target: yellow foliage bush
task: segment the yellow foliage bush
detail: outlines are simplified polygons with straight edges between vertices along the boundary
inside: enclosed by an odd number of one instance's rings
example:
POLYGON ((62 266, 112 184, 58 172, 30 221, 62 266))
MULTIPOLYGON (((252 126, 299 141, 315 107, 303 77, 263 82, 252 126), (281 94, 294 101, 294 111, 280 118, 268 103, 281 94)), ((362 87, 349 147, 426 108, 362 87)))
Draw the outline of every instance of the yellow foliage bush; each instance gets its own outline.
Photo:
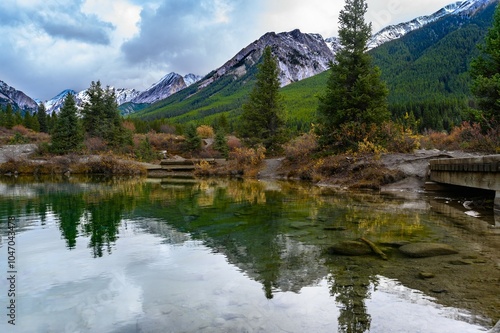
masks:
POLYGON ((258 171, 258 167, 265 158, 265 154, 266 150, 264 146, 260 146, 256 148, 248 148, 244 147, 240 148, 235 148, 233 152, 230 153, 231 165, 231 169, 242 175, 248 176, 252 177, 257 175, 258 171))
POLYGON ((213 138, 214 136, 214 129, 210 126, 206 125, 202 125, 198 127, 197 127, 196 131, 198 135, 202 138, 213 138))

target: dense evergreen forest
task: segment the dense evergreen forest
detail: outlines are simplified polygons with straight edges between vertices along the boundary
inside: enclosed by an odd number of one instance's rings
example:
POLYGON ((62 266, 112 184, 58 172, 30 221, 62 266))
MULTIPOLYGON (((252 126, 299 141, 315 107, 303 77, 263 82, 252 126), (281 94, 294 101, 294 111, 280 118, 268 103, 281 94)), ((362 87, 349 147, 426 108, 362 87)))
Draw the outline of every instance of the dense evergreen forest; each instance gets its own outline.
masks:
POLYGON ((423 28, 410 33, 402 38, 382 45, 370 52, 376 65, 382 69, 382 79, 387 83, 389 90, 389 101, 390 109, 394 119, 401 119, 408 113, 413 113, 415 118, 419 120, 419 129, 449 130, 454 126, 471 117, 470 109, 475 106, 470 89, 471 79, 469 72, 471 61, 479 55, 478 44, 482 43, 492 21, 495 5, 490 5, 487 9, 472 18, 456 16, 447 17, 430 24, 423 28))

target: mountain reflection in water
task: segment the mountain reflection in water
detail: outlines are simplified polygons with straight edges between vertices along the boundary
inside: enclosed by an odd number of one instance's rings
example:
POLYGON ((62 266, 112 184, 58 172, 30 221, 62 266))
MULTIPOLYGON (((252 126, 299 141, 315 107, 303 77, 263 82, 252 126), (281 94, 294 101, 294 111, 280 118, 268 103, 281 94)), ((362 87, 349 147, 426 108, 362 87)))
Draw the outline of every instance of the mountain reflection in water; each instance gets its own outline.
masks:
MULTIPOLYGON (((277 331, 352 332, 480 332, 494 324, 499 304, 490 298, 459 300, 452 284, 436 286, 451 290, 441 293, 432 293, 412 269, 427 262, 404 258, 394 249, 387 247, 389 261, 382 261, 377 256, 341 257, 326 255, 324 249, 336 242, 366 237, 378 244, 393 244, 406 241, 445 241, 469 254, 476 248, 478 239, 464 241, 468 236, 462 228, 453 228, 447 216, 431 211, 432 202, 420 194, 411 199, 384 196, 376 193, 350 193, 296 183, 218 180, 183 180, 147 181, 140 179, 77 180, 43 181, 7 180, 0 184, 0 225, 2 256, 6 257, 7 216, 17 218, 17 249, 19 257, 19 300, 17 332, 51 331, 112 332, 221 332, 226 331, 273 332, 277 331)), ((498 257, 482 257, 490 245, 483 242, 480 253, 475 253, 475 270, 489 269, 498 276, 498 257)), ((498 281, 488 275, 491 285, 487 292, 498 295, 498 281)), ((5 321, 0 323, 0 331, 10 331, 5 321)), ((450 273, 471 267, 450 267, 450 273)), ((485 225, 491 222, 475 219, 474 224, 485 225)), ((6 264, 2 261, 0 268, 6 273, 6 264)))

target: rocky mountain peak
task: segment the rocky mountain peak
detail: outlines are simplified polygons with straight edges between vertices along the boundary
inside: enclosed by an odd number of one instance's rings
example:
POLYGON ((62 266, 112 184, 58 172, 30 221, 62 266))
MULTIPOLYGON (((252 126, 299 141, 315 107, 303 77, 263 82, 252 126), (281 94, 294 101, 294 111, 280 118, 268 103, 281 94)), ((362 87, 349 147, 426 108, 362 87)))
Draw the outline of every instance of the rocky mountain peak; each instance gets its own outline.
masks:
POLYGON ((0 106, 5 106, 9 104, 15 109, 20 109, 20 110, 33 112, 38 109, 38 104, 31 98, 21 91, 17 90, 6 83, 0 80, 0 106))
POLYGON ((248 69, 257 64, 261 57, 265 47, 270 46, 274 57, 278 60, 278 65, 281 71, 279 78, 282 86, 295 82, 320 73, 327 69, 330 61, 334 60, 334 54, 323 38, 318 34, 306 34, 297 29, 292 31, 279 33, 271 32, 267 33, 260 38, 241 50, 231 59, 222 66, 205 77, 198 87, 203 88, 209 85, 224 75, 232 75, 239 77, 245 75, 248 69))
POLYGON ((140 94, 136 97, 130 101, 137 104, 142 103, 146 103, 151 104, 162 99, 166 98, 175 93, 198 81, 200 77, 193 74, 189 74, 183 77, 179 74, 173 72, 168 74, 154 84, 148 89, 140 94))

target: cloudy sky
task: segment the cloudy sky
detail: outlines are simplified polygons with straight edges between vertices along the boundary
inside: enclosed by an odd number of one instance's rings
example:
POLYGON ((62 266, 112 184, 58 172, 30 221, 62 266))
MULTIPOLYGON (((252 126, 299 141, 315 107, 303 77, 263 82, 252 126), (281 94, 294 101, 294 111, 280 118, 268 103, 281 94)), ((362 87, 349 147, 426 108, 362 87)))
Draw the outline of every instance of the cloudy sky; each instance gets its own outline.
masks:
MULTIPOLYGON (((204 75, 220 66, 243 48, 267 32, 283 32, 298 28, 303 32, 319 33, 325 37, 337 36, 338 12, 344 7, 344 0, 69 0, 0 0, 0 80, 24 92, 31 97, 43 100, 50 99, 65 89, 83 90, 89 86, 91 81, 100 80, 103 85, 144 90, 170 72, 176 72, 183 75, 190 73, 204 75)), ((431 14, 454 0, 367 0, 368 8, 366 20, 372 22, 374 33, 387 25, 407 21, 421 15, 431 14)))

